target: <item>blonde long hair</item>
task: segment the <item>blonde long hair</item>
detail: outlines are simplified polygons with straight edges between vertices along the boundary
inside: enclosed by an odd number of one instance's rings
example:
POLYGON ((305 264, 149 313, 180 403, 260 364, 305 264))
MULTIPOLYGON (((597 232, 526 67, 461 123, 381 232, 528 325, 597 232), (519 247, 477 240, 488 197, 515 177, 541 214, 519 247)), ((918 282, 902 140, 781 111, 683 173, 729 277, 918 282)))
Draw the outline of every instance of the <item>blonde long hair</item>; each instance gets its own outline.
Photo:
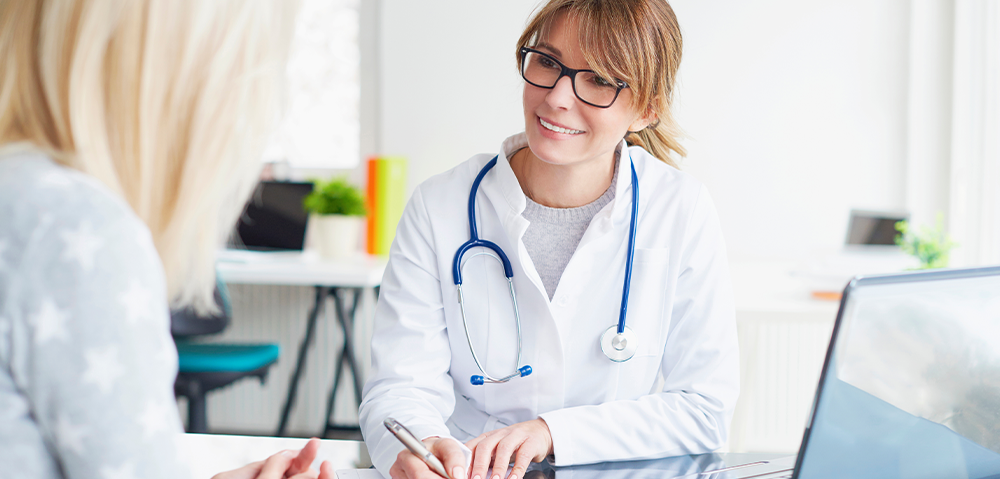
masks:
POLYGON ((682 39, 680 28, 673 10, 665 0, 551 0, 536 13, 525 29, 517 43, 517 67, 521 67, 520 47, 533 47, 557 18, 564 13, 578 22, 579 42, 588 66, 602 76, 617 78, 626 82, 633 91, 631 106, 638 111, 651 112, 656 118, 650 126, 638 132, 629 132, 625 139, 629 144, 642 146, 654 156, 672 166, 677 167, 674 156, 684 157, 687 153, 679 141, 681 132, 671 112, 676 75, 681 61, 682 39))
POLYGON ((173 307, 192 306, 201 311, 212 310, 215 253, 228 233, 253 186, 259 169, 262 144, 279 108, 279 93, 297 5, 283 0, 0 0, 0 145, 26 141, 64 165, 93 176, 125 200, 150 229, 166 274, 169 299, 173 307))

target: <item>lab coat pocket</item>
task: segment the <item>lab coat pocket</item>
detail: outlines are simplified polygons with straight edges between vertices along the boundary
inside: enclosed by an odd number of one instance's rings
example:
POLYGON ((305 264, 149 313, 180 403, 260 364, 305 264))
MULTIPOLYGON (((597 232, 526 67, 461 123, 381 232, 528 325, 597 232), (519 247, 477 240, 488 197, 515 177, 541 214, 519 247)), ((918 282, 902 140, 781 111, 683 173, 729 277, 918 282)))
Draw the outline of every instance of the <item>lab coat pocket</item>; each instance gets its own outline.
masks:
POLYGON ((662 353, 663 347, 662 333, 665 329, 663 324, 665 320, 664 309, 665 295, 669 280, 669 250, 665 248, 654 248, 650 249, 638 248, 635 251, 629 296, 626 324, 633 330, 641 342, 636 352, 636 356, 650 356, 662 353))

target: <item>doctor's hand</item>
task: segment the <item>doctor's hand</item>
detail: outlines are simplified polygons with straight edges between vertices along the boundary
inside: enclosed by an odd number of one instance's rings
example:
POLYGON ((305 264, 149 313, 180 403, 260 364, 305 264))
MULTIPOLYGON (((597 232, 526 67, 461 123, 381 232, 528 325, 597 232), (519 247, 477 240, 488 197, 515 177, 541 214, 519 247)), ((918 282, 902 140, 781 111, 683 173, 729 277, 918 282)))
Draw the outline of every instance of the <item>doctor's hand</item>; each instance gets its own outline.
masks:
POLYGON ((473 450, 470 479, 503 479, 507 467, 513 458, 514 465, 509 478, 514 479, 523 478, 530 462, 540 462, 553 453, 553 447, 551 434, 547 425, 541 418, 519 423, 486 433, 466 443, 466 446, 473 450), (487 469, 492 465, 494 469, 492 478, 486 478, 487 469))
MULTIPOLYGON (((467 479, 468 477, 465 473, 465 455, 458 441, 451 439, 435 437, 430 437, 422 441, 425 447, 440 460, 453 479, 467 479)), ((440 475, 435 472, 421 459, 406 449, 404 450, 398 454, 397 459, 389 471, 392 479, 441 479, 440 475)))

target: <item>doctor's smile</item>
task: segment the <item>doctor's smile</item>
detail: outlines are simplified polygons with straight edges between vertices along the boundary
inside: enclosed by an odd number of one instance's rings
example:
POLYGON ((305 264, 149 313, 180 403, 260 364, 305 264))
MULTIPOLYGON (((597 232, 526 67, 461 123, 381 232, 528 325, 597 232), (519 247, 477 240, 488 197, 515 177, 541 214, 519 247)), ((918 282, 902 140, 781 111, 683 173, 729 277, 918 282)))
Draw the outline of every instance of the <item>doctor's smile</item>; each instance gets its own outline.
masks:
POLYGON ((573 136, 585 133, 583 130, 577 130, 559 126, 556 124, 549 122, 539 117, 539 121, 542 126, 546 129, 555 132, 573 136))

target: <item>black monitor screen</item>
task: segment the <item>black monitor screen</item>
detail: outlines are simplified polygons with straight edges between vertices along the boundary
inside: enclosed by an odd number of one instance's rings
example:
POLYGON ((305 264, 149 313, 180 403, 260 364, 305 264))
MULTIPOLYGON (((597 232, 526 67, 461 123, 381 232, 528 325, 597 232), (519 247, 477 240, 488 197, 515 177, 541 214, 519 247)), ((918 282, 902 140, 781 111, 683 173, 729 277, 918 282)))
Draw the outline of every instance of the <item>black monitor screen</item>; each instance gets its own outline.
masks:
POLYGON ((237 226, 237 236, 234 240, 235 245, 258 250, 303 250, 308 215, 302 205, 303 199, 313 190, 313 184, 306 182, 284 182, 262 181, 258 185, 250 199, 244 212, 241 216, 237 226))
POLYGON ((895 238, 898 232, 895 228, 896 223, 908 219, 903 215, 892 215, 852 212, 848 232, 847 245, 895 245, 895 238))

